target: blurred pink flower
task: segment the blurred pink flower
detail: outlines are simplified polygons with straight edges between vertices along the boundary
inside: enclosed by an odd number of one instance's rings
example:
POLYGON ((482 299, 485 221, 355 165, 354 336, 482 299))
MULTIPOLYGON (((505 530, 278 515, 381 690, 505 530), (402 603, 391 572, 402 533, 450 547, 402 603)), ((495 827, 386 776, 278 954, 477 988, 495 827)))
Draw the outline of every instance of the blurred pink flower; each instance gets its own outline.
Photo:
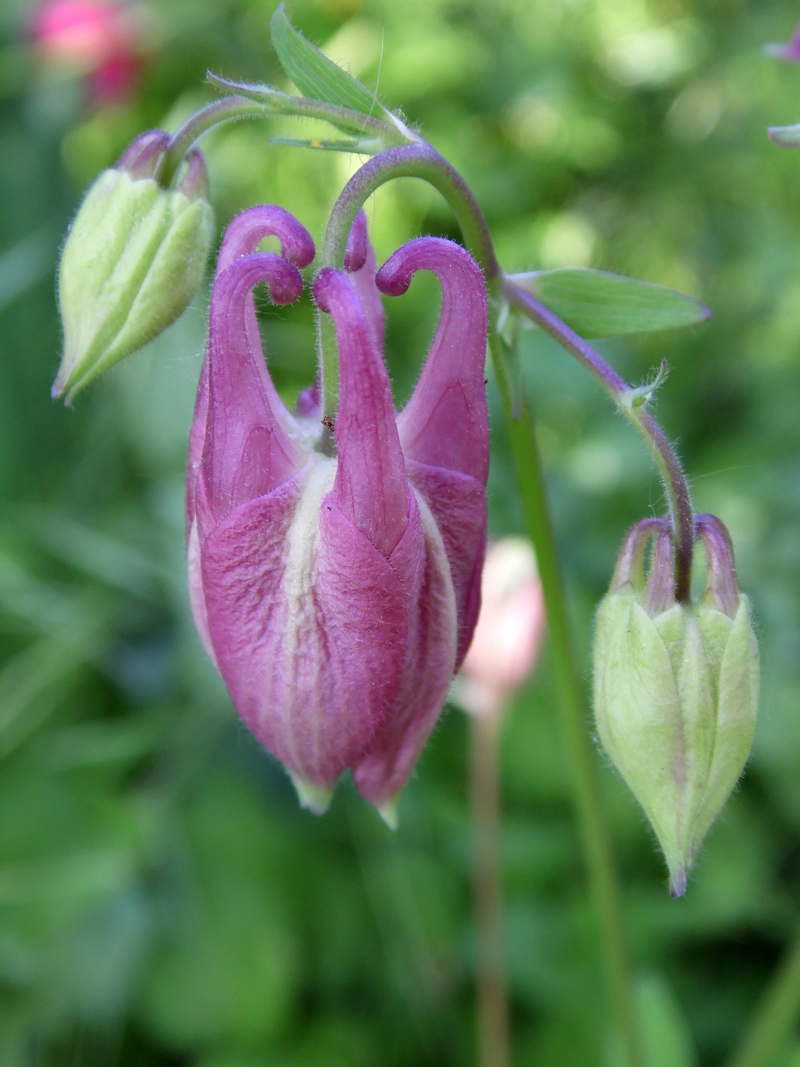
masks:
POLYGON ((526 539, 519 537, 505 537, 489 545, 482 575, 482 604, 473 639, 463 663, 457 691, 457 699, 467 711, 477 714, 499 711, 534 670, 546 622, 544 602, 532 547, 526 539))
POLYGON ((137 5, 113 2, 109 0, 47 0, 35 13, 32 26, 32 37, 43 63, 49 67, 67 69, 86 77, 92 100, 97 103, 114 103, 126 99, 134 90, 142 62, 141 8, 137 5))

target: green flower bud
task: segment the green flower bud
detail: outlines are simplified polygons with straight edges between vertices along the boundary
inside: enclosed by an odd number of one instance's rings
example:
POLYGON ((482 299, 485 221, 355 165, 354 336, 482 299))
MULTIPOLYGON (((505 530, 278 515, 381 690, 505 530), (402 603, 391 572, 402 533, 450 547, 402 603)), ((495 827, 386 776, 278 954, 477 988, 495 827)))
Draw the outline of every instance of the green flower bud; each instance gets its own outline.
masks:
POLYGON ((91 380, 159 334, 181 314, 195 294, 203 276, 213 230, 213 214, 207 199, 206 167, 200 151, 193 148, 187 155, 184 176, 177 190, 164 190, 154 178, 158 160, 170 141, 167 132, 151 130, 137 138, 114 167, 101 173, 90 189, 72 225, 62 255, 59 273, 59 301, 64 333, 64 352, 52 393, 55 398, 67 393, 67 403, 91 380))
POLYGON ((734 570, 732 547, 725 527, 713 516, 698 516, 696 527, 706 552, 706 588, 699 605, 675 602, 671 532, 665 520, 647 519, 633 527, 623 545, 611 588, 598 609, 594 657, 594 700, 597 729, 603 747, 645 811, 659 841, 669 869, 671 895, 683 895, 688 874, 706 834, 732 792, 748 758, 756 723, 759 679, 758 647, 751 623, 748 598, 740 593, 734 570), (647 542, 656 535, 649 575, 645 581, 644 559, 647 542))

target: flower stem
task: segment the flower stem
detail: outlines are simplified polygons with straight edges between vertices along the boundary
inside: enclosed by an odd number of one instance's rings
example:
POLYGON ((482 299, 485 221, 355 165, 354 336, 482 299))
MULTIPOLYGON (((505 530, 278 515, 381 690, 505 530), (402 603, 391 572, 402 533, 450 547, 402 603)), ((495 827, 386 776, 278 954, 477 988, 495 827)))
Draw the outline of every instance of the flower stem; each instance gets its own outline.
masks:
POLYGON ((660 426, 642 404, 631 404, 631 397, 637 393, 594 349, 534 296, 505 277, 501 284, 501 292, 509 302, 543 329, 574 356, 600 383, 618 407, 642 434, 657 462, 669 502, 676 553, 675 574, 675 597, 682 603, 690 600, 691 572, 695 537, 693 511, 687 482, 676 454, 660 426))
POLYGON ((621 902, 604 802, 598 777, 596 758, 588 731, 582 685, 573 645, 567 602, 550 516, 539 449, 527 396, 521 397, 518 419, 510 417, 513 402, 511 385, 503 354, 496 343, 490 345, 507 420, 507 426, 527 528, 533 542, 546 605, 550 652, 557 692, 562 731, 573 776, 574 794, 593 902, 598 921, 607 982, 616 1019, 626 1051, 628 1067, 641 1067, 643 1060, 632 995, 630 971, 621 902))
MULTIPOLYGON (((535 549, 544 593, 563 733, 573 772, 576 805, 612 1004, 627 1055, 628 1067, 642 1067, 643 1062, 634 1011, 620 896, 594 753, 587 727, 581 680, 573 648, 565 591, 560 571, 536 437, 526 396, 521 397, 517 412, 505 355, 500 348, 496 318, 503 277, 484 215, 464 180, 433 147, 423 144, 390 149, 372 158, 349 180, 332 209, 323 244, 322 265, 342 268, 352 221, 369 196, 383 183, 396 177, 416 177, 427 181, 443 195, 460 225, 466 246, 485 273, 493 310, 489 330, 489 344, 501 393, 527 528, 535 549)), ((321 338, 323 376, 336 380, 337 360, 335 348, 329 348, 324 332, 321 338)), ((336 398, 325 386, 326 404, 335 403, 336 398)))
POLYGON ((739 1047, 729 1063, 729 1067, 769 1067, 787 1043, 796 1020, 800 1012, 800 928, 761 1000, 739 1047))
POLYGON ((163 188, 168 188, 174 177, 185 155, 200 136, 212 128, 222 123, 252 117, 264 117, 270 113, 263 105, 240 96, 231 96, 213 102, 193 113, 179 128, 172 137, 169 145, 161 159, 154 178, 163 188))
POLYGON ((471 790, 474 860, 474 907, 476 934, 477 1019, 478 1063, 481 1067, 509 1067, 511 1042, 505 971, 502 904, 499 763, 502 710, 498 708, 470 716, 471 790))

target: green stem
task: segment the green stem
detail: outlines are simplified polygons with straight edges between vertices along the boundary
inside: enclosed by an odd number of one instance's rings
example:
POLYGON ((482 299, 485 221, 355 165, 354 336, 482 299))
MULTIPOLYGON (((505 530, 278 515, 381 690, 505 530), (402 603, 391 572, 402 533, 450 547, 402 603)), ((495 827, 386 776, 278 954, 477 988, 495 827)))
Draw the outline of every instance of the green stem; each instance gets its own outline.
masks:
POLYGON ((551 522, 539 449, 527 396, 522 395, 518 419, 512 418, 512 390, 503 353, 496 342, 490 346, 506 417, 506 423, 528 532, 534 544, 547 612, 550 652, 557 692, 561 725, 572 770, 580 832, 587 865, 591 893, 599 926, 606 977, 615 1015, 626 1050, 628 1067, 641 1067, 643 1060, 631 989, 630 972, 622 912, 621 897, 613 859, 611 841, 597 769, 596 758, 587 727, 582 684, 573 645, 566 595, 551 522))
POLYGON ((784 1048, 800 1012, 800 929, 761 1000, 737 1051, 729 1062, 729 1067, 769 1067, 784 1048))
POLYGON ((252 117, 265 117, 270 114, 263 105, 239 96, 231 96, 214 102, 194 113, 183 123, 172 137, 169 146, 160 160, 155 176, 156 181, 164 188, 169 187, 185 155, 199 137, 212 128, 222 123, 252 117))
POLYGON ((471 798, 474 860, 474 906, 475 912, 478 1062, 481 1067, 511 1067, 511 1038, 505 970, 501 849, 500 777, 499 768, 503 709, 498 707, 470 715, 471 798))
MULTIPOLYGON (((587 727, 582 685, 573 648, 565 593, 551 524, 542 468, 527 398, 523 396, 517 416, 504 353, 499 348, 496 317, 502 275, 485 218, 469 188, 458 173, 430 146, 422 144, 388 150, 367 162, 346 185, 333 208, 323 243, 322 264, 341 269, 352 222, 367 199, 382 183, 397 177, 416 177, 430 182, 444 197, 458 220, 467 247, 484 271, 492 299, 492 320, 489 326, 490 347, 498 379, 528 531, 536 551, 545 599, 562 727, 574 777, 575 799, 588 870, 590 889, 596 911, 610 995, 630 1067, 642 1067, 643 1062, 634 1011, 620 897, 594 752, 587 727)), ((321 334, 323 379, 335 380, 337 361, 335 348, 327 348, 325 333, 321 334)), ((335 410, 336 393, 325 388, 326 412, 335 410)))

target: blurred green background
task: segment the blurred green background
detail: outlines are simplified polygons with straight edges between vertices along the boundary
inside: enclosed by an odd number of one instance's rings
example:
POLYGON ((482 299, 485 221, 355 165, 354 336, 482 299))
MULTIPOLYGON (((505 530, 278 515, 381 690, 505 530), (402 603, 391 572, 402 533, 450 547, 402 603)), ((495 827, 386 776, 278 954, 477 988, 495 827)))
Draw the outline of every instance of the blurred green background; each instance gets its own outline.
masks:
MULTIPOLYGON (((32 2, 1 0, 0 15, 0 1064, 4 1067, 424 1067, 474 1063, 466 721, 448 708, 401 802, 401 829, 393 836, 345 781, 324 819, 300 811, 285 773, 244 731, 200 646, 188 614, 183 563, 183 462, 204 331, 205 292, 169 331, 66 408, 48 399, 60 352, 53 274, 60 240, 88 182, 144 127, 174 125, 212 94, 203 84, 205 71, 284 85, 268 36, 273 0, 143 0, 131 13, 139 73, 117 101, 92 100, 85 77, 67 73, 31 45, 32 2)), ((754 0, 294 0, 293 22, 408 117, 463 173, 484 207, 506 269, 590 265, 677 287, 709 303, 714 320, 693 330, 601 345, 616 368, 638 383, 666 356, 672 369, 656 412, 684 458, 699 509, 717 512, 734 533, 742 584, 754 600, 763 654, 763 700, 755 750, 742 785, 710 836, 685 899, 671 902, 652 834, 613 770, 603 767, 653 1067, 711 1067, 724 1061, 800 916, 800 155, 770 146, 764 127, 800 119, 800 69, 765 58, 761 44, 790 38, 800 6, 754 0)), ((504 742, 504 873, 516 1067, 616 1067, 546 653, 534 679, 510 710, 504 742)), ((570 357, 533 329, 522 336, 523 367, 537 415, 586 678, 593 615, 628 524, 662 507, 660 484, 639 440, 570 357)), ((354 164, 351 158, 267 145, 268 136, 299 128, 256 121, 219 130, 205 140, 219 227, 252 202, 280 202, 320 237, 328 208, 354 164)), ((380 259, 420 231, 458 236, 441 200, 408 180, 382 190, 368 210, 380 259)), ((399 403, 409 393, 436 320, 436 284, 420 280, 389 309, 389 356, 399 403)), ((270 368, 287 399, 310 382, 315 358, 308 298, 292 309, 261 309, 270 368)), ((490 503, 493 534, 521 529, 494 383, 490 503)), ((800 1044, 773 1067, 800 1064, 800 1044)))

